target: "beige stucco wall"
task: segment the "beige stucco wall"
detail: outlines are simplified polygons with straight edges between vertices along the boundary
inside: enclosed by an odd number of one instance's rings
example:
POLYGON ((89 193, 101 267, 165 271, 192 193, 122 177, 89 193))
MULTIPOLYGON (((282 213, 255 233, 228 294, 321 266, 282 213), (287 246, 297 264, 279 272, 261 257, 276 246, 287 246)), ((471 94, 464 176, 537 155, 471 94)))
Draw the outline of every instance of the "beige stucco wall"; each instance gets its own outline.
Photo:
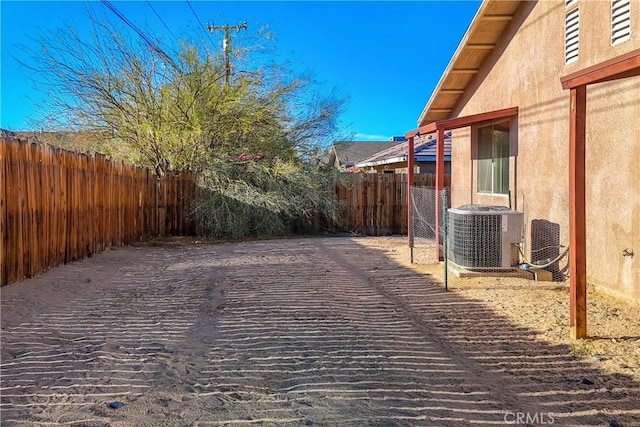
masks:
MULTIPOLYGON (((569 93, 561 88, 560 77, 636 49, 640 48, 640 0, 632 0, 631 40, 616 46, 610 46, 610 1, 580 1, 580 40, 578 61, 565 66, 563 54, 565 1, 541 1, 524 5, 457 106, 452 117, 463 116, 517 106, 520 112, 511 139, 512 156, 510 165, 512 206, 525 214, 525 246, 530 244, 530 229, 533 219, 547 220, 560 227, 560 243, 568 245, 568 179, 569 93)), ((588 282, 620 296, 640 303, 640 76, 589 87, 587 98, 587 248, 588 282), (634 258, 622 256, 623 249, 634 250, 634 258)), ((454 206, 470 202, 509 205, 508 196, 486 197, 475 192, 474 128, 465 128, 452 132, 452 202, 454 206)))

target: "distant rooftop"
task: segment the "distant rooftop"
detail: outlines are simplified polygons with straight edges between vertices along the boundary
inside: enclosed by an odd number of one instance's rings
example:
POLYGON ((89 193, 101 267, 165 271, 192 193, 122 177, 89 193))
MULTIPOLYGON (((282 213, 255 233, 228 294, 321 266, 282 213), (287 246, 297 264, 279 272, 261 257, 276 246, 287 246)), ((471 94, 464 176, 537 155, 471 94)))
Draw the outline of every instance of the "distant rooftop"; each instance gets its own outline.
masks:
POLYGON ((397 145, 398 141, 336 141, 332 143, 329 164, 342 167, 355 165, 365 159, 372 156, 376 153, 387 149, 397 145))
POLYGON ((0 128, 0 137, 14 137, 17 135, 16 133, 9 130, 4 129, 0 128))
MULTIPOLYGON (((373 154, 372 156, 365 158, 355 165, 359 167, 368 167, 380 165, 407 161, 407 156, 408 142, 397 143, 393 146, 373 154)), ((414 157, 417 162, 436 161, 436 140, 434 134, 430 134, 421 136, 415 140, 414 151, 414 157)), ((445 132, 444 153, 445 161, 450 161, 451 151, 451 132, 445 132)))

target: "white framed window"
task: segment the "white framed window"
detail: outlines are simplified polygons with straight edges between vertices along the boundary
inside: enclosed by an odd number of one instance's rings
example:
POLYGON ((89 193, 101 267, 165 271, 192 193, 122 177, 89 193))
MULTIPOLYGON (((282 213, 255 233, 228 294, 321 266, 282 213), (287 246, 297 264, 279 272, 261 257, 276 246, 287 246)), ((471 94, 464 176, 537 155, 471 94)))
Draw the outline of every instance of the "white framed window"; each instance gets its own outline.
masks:
POLYGON ((630 16, 631 18, 630 7, 630 0, 611 0, 611 44, 614 45, 630 40, 631 31, 630 16))
POLYGON ((477 193, 500 194, 509 194, 510 127, 510 121, 503 121, 484 126, 478 128, 477 149, 477 193))
POLYGON ((570 7, 567 11, 565 15, 564 40, 565 64, 568 64, 577 61, 579 52, 579 9, 577 5, 577 0, 567 0, 567 6, 570 7))

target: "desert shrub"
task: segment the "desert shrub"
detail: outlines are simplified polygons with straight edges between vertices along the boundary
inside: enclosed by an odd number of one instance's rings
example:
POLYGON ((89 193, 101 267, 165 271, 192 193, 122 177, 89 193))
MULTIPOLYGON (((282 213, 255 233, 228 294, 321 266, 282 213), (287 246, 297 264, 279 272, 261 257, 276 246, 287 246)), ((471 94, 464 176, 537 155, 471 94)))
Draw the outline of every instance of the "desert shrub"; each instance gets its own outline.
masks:
POLYGON ((218 168, 205 171, 199 176, 199 193, 193 205, 192 211, 197 233, 202 236, 218 238, 222 237, 235 239, 250 236, 269 236, 318 231, 323 217, 338 222, 342 206, 333 194, 333 188, 340 178, 338 174, 327 168, 306 165, 298 162, 277 160, 271 161, 262 159, 258 161, 251 160, 233 163, 221 163, 218 168))

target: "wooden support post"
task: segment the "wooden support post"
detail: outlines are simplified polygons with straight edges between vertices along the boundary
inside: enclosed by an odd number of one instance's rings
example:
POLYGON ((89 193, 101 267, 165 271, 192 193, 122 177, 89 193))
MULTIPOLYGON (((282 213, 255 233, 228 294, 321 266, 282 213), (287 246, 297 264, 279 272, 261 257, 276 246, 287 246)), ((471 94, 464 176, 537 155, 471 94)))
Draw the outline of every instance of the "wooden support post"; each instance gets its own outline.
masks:
POLYGON ((571 338, 576 339, 585 338, 587 334, 586 307, 586 225, 585 194, 586 181, 585 166, 585 151, 586 140, 585 136, 586 120, 586 85, 581 85, 570 90, 570 132, 569 175, 570 221, 570 249, 569 264, 570 286, 570 328, 571 338))
POLYGON ((436 254, 438 260, 443 261, 443 253, 441 249, 440 232, 440 227, 442 216, 442 207, 441 192, 444 187, 444 134, 445 128, 438 125, 436 136, 436 173, 435 186, 436 190, 435 199, 435 232, 436 254))
POLYGON ((570 318, 571 338, 576 339, 587 337, 586 308, 586 227, 585 190, 586 186, 585 159, 586 97, 586 89, 589 84, 601 83, 640 75, 640 48, 630 52, 576 72, 561 78, 562 88, 570 90, 570 170, 569 185, 570 207, 570 250, 569 263, 570 285, 570 318))
POLYGON ((410 247, 413 248, 413 236, 411 230, 412 225, 411 222, 411 188, 414 183, 414 136, 410 136, 408 139, 407 150, 407 195, 407 226, 408 242, 410 247))

